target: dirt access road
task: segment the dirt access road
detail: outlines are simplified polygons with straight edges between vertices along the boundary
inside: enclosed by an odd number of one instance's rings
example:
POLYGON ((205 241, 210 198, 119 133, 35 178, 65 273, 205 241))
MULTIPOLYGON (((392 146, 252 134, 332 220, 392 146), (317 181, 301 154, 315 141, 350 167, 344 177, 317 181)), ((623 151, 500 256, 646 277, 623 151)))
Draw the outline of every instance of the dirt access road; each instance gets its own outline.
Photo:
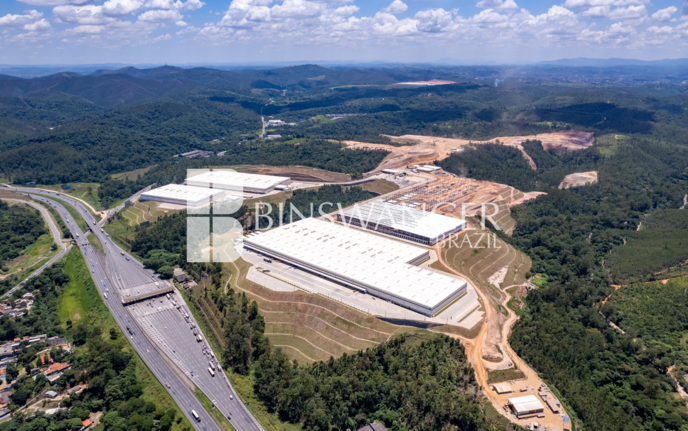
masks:
POLYGON ((500 137, 486 141, 482 141, 415 135, 392 136, 382 135, 397 143, 406 145, 398 146, 351 141, 344 141, 348 148, 382 149, 391 152, 376 169, 367 175, 377 173, 384 168, 394 169, 414 164, 431 163, 436 160, 442 160, 450 156, 453 150, 459 150, 469 144, 499 143, 503 145, 512 146, 520 150, 529 163, 532 169, 536 169, 535 163, 522 148, 521 143, 528 140, 540 140, 545 150, 551 151, 558 154, 579 150, 592 146, 594 142, 593 133, 578 131, 563 131, 553 133, 512 137, 500 137))
POLYGON ((544 383, 539 377, 513 350, 507 342, 511 329, 518 318, 516 314, 508 309, 506 305, 512 296, 505 290, 515 286, 509 286, 503 290, 507 298, 501 303, 509 314, 506 320, 502 319, 503 315, 497 311, 494 302, 465 275, 451 268, 444 260, 441 252, 443 243, 439 243, 435 248, 439 261, 444 267, 447 272, 453 273, 466 279, 471 284, 478 294, 485 310, 485 321, 477 337, 473 339, 468 339, 455 335, 448 335, 460 339, 466 350, 466 354, 474 368, 476 377, 485 394, 497 410, 512 422, 524 426, 536 422, 541 425, 547 426, 547 430, 560 431, 564 429, 563 418, 558 414, 554 414, 545 406, 544 418, 518 419, 503 408, 509 398, 530 395, 534 395, 541 401, 536 390, 544 383), (514 392, 507 394, 498 394, 487 384, 488 376, 490 370, 505 368, 508 362, 512 362, 519 369, 525 373, 526 378, 517 380, 513 386, 514 392), (504 354, 503 360, 498 363, 485 360, 483 353, 489 340, 495 340, 494 334, 489 334, 496 331, 501 333, 497 344, 504 354), (522 393, 521 388, 528 388, 522 393))

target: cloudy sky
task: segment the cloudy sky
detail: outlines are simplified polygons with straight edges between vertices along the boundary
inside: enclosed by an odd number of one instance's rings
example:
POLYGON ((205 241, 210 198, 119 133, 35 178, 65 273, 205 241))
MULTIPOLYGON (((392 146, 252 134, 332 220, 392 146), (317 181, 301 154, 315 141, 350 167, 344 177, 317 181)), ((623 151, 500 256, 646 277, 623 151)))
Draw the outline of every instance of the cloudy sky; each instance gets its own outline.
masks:
POLYGON ((189 63, 233 63, 283 61, 353 61, 424 62, 447 58, 470 62, 494 62, 517 63, 572 57, 614 57, 652 59, 688 57, 688 0, 546 0, 114 0, 0 0, 0 64, 189 63))

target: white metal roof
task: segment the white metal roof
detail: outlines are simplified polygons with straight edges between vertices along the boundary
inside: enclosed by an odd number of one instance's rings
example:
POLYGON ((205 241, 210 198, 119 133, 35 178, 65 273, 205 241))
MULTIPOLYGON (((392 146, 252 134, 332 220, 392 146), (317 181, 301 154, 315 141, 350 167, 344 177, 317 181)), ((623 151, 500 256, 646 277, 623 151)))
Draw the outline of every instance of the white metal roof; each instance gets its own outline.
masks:
POLYGON ((213 189, 183 185, 173 184, 169 184, 146 192, 141 195, 145 200, 168 199, 173 199, 183 201, 188 201, 191 206, 191 204, 203 201, 207 201, 212 197, 214 200, 225 195, 225 190, 213 189))
POLYGON ((385 226, 397 230, 428 238, 436 238, 449 232, 453 232, 461 228, 465 228, 466 222, 462 220, 403 205, 380 201, 370 201, 363 204, 350 207, 340 211, 343 215, 361 220, 368 224, 368 229, 376 230, 378 225, 385 226))
POLYGON ((206 186, 212 183, 214 189, 215 188, 238 191, 243 192, 244 189, 250 190, 253 189, 268 189, 273 188, 277 185, 290 181, 290 177, 273 176, 243 173, 229 170, 218 170, 216 171, 208 171, 187 179, 187 184, 195 186, 206 186))
POLYGON ((509 402, 517 413, 523 413, 530 412, 538 410, 544 410, 544 407, 540 401, 533 395, 528 395, 520 397, 513 398, 509 398, 509 402))
POLYGON ((248 236, 244 243, 249 246, 253 244, 307 263, 325 272, 336 274, 423 306, 431 308, 437 305, 466 284, 464 279, 431 271, 407 264, 425 254, 427 250, 405 243, 334 223, 312 218, 308 218, 252 236, 248 236))

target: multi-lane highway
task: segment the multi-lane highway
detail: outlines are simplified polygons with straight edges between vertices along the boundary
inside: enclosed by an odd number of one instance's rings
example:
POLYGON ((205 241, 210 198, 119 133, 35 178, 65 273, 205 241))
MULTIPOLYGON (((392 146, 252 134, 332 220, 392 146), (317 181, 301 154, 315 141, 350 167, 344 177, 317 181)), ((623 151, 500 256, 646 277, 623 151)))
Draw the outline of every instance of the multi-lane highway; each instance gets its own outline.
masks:
POLYGON ((62 240, 62 233, 59 228, 53 220, 48 210, 39 204, 30 201, 8 198, 3 198, 2 200, 27 204, 40 211, 42 215, 49 227, 54 238, 56 244, 63 248, 60 252, 48 261, 7 292, 0 297, 3 298, 10 295, 15 291, 21 288, 28 280, 39 275, 48 267, 63 257, 71 248, 65 245, 62 240))
POLYGON ((57 196, 52 193, 21 188, 8 188, 16 191, 28 193, 35 199, 48 199, 63 218, 70 218, 69 212, 54 198, 59 199, 74 207, 83 217, 103 246, 105 257, 102 261, 76 223, 67 224, 85 258, 93 278, 107 305, 122 330, 127 334, 136 350, 159 380, 166 386, 175 400, 198 430, 216 430, 218 426, 205 411, 193 394, 173 371, 161 355, 167 356, 168 361, 175 364, 213 401, 220 412, 239 430, 263 430, 260 425, 237 395, 224 372, 218 365, 215 356, 179 294, 175 292, 168 298, 164 295, 126 306, 122 304, 137 295, 152 294, 162 289, 166 283, 113 243, 91 215, 79 202, 66 196, 57 196), (200 422, 196 422, 190 413, 194 409, 200 416, 200 422), (200 335, 203 341, 198 341, 194 331, 200 335))

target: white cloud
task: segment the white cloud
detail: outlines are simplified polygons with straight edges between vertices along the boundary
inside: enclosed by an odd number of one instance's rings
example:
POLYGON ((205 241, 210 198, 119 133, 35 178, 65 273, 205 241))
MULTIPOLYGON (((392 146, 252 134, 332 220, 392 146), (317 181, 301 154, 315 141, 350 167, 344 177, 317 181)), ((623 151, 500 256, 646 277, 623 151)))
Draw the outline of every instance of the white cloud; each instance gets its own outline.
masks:
POLYGON ((390 5, 382 9, 381 12, 391 14, 399 14, 405 12, 408 8, 408 6, 400 0, 394 0, 390 5))
POLYGON ((53 15, 57 23, 68 23, 84 25, 99 25, 114 21, 114 18, 104 16, 102 6, 87 5, 85 6, 58 6, 53 9, 53 15))
POLYGON ((83 5, 94 2, 94 0, 17 0, 23 3, 32 5, 41 6, 51 6, 72 5, 83 5))
POLYGON ((23 25, 23 29, 25 30, 34 32, 35 31, 45 31, 50 29, 51 27, 50 23, 45 19, 40 20, 33 23, 23 25))
POLYGON ((31 10, 29 11, 25 11, 25 15, 14 14, 10 14, 0 17, 0 26, 15 27, 22 27, 28 24, 32 24, 37 21, 41 18, 43 14, 35 10, 31 10))
POLYGON ((185 22, 181 20, 177 21, 176 20, 175 25, 176 25, 180 27, 185 27, 189 25, 185 22))
POLYGON ((437 32, 441 31, 451 23, 452 19, 452 13, 443 9, 436 9, 434 10, 426 10, 417 12, 414 17, 418 21, 417 28, 423 32, 437 32))
POLYGON ((672 27, 668 26, 664 26, 660 27, 656 26, 652 26, 647 29, 647 31, 656 35, 668 34, 672 33, 674 29, 672 27))
POLYGON ((564 6, 568 8, 587 8, 601 6, 619 6, 640 5, 649 3, 649 0, 566 0, 564 6))
POLYGON ((104 14, 108 16, 115 17, 122 17, 134 14, 141 10, 145 4, 145 0, 108 0, 103 4, 102 8, 104 14))
POLYGON ((609 13, 608 17, 613 20, 636 20, 645 18, 647 15, 647 11, 645 5, 636 6, 620 7, 613 10, 609 13))
POLYGON ((357 6, 353 5, 346 5, 348 6, 343 6, 335 9, 334 12, 335 15, 343 16, 347 16, 352 15, 358 12, 361 9, 357 6))
POLYGON ((101 33, 105 30, 105 26, 99 25, 79 25, 81 26, 74 27, 72 30, 73 33, 82 34, 97 34, 101 33))
POLYGON ((514 9, 518 9, 517 3, 513 0, 480 0, 476 5, 477 7, 484 8, 503 10, 514 9))
POLYGON ((673 14, 679 10, 675 6, 671 6, 666 8, 659 10, 652 14, 651 18, 656 21, 665 22, 671 19, 673 14))
POLYGON ((178 0, 147 0, 143 7, 148 9, 165 10, 173 10, 171 9, 193 11, 201 8, 205 3, 199 0, 188 0, 185 2, 178 0))
POLYGON ((610 6, 596 6, 588 9, 579 15, 592 18, 599 18, 608 17, 611 11, 610 6))
POLYGON ((509 17, 501 14, 492 9, 487 9, 482 11, 468 20, 473 23, 484 24, 491 24, 504 22, 509 20, 509 17))
POLYGON ((158 23, 168 21, 179 21, 184 17, 176 10, 150 10, 138 16, 138 21, 150 23, 158 23))

